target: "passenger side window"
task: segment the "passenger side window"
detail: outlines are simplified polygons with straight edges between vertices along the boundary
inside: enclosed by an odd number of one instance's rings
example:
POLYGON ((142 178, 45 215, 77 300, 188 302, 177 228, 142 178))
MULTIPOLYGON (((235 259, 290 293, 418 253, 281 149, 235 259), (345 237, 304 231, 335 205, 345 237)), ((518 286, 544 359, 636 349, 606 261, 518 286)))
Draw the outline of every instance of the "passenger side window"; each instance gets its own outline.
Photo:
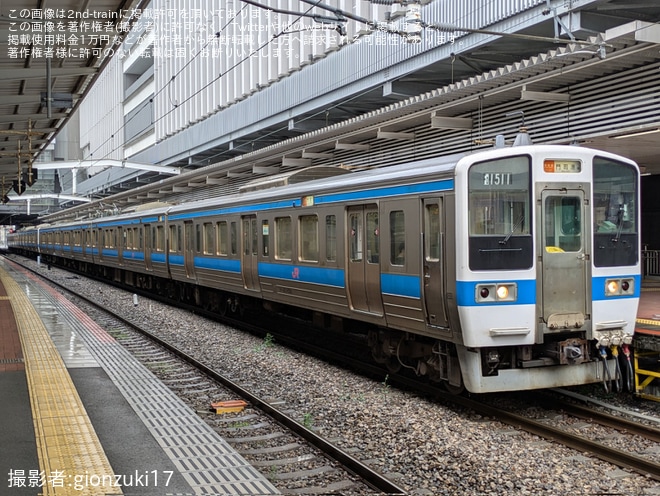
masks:
POLYGON ((319 243, 318 242, 318 217, 315 215, 307 215, 299 217, 300 247, 300 259, 304 261, 313 262, 318 262, 319 243))
POLYGON ((214 254, 214 229, 212 223, 205 223, 203 227, 204 233, 204 251, 203 249, 204 254, 214 254))
POLYGON ((333 261, 333 262, 337 260, 337 244, 336 221, 336 215, 327 215, 326 218, 326 232, 325 236, 326 256, 326 261, 333 261))
POLYGON ((292 239, 291 218, 287 217, 275 218, 275 259, 291 260, 292 252, 292 239))

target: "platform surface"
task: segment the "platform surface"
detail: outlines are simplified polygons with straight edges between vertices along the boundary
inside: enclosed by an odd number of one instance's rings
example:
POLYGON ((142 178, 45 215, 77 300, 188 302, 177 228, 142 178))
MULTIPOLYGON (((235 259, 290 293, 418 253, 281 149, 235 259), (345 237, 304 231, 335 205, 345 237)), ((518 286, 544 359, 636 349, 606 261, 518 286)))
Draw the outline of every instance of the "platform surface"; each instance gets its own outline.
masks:
POLYGON ((279 494, 275 487, 208 426, 172 392, 98 325, 67 299, 12 263, 0 258, 0 387, 8 401, 0 402, 0 415, 3 425, 0 434, 0 462, 6 483, 0 483, 0 495, 100 495, 153 496, 176 495, 256 495, 279 494), (155 403, 169 408, 154 408, 155 403))

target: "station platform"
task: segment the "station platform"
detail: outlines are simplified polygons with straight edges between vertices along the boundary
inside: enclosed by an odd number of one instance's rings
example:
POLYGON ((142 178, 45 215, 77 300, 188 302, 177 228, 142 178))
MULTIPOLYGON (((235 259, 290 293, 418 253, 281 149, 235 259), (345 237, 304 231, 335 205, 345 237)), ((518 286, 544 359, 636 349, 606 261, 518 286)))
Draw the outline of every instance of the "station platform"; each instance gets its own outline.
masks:
POLYGON ((660 277, 648 277, 643 279, 640 297, 640 302, 636 324, 634 347, 635 395, 641 398, 660 402, 660 277))
POLYGON ((0 258, 0 390, 4 399, 0 403, 0 436, 1 496, 42 496, 97 495, 101 496, 230 495, 264 495, 279 494, 277 489, 209 427, 186 405, 99 326, 61 294, 47 287, 32 275, 5 259, 0 258))

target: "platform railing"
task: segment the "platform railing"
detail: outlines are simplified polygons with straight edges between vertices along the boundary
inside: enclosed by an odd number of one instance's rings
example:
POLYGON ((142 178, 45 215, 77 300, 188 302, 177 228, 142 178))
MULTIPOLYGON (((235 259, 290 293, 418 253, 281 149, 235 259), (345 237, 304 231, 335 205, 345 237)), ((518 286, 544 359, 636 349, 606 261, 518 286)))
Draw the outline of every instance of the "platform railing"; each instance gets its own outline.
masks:
POLYGON ((660 250, 643 250, 642 252, 644 271, 644 276, 660 276, 660 250))

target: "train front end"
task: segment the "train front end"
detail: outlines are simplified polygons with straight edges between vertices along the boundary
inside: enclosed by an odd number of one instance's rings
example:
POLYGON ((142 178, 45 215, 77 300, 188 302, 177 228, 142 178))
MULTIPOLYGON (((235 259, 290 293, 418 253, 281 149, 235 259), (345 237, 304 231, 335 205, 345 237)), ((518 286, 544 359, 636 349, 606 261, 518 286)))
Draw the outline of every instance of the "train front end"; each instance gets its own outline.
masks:
POLYGON ((633 336, 641 284, 639 170, 633 162, 618 156, 579 147, 541 145, 495 150, 463 159, 457 167, 456 180, 457 192, 457 278, 456 299, 461 325, 463 342, 457 346, 465 386, 472 393, 559 387, 600 382, 608 389, 620 389, 630 382, 628 359, 633 336))

